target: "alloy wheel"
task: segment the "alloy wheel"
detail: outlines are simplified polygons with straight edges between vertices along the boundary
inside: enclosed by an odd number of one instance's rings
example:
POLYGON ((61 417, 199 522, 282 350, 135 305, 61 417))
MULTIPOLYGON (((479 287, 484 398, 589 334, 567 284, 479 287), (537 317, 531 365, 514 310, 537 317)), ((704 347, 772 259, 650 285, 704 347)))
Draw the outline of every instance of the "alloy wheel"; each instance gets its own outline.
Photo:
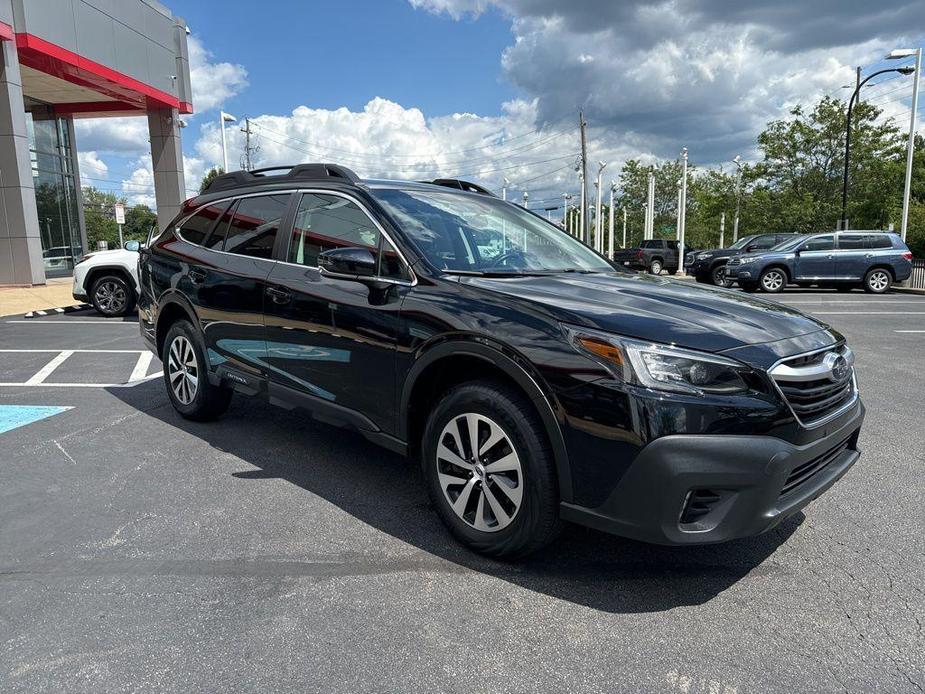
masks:
POLYGON ((496 532, 508 526, 514 519, 522 504, 523 496, 523 473, 519 457, 508 434, 492 419, 476 413, 465 413, 450 420, 440 434, 436 454, 436 461, 439 484, 447 501, 455 514, 469 526, 482 532, 496 532))
POLYGON ((651 274, 658 275, 662 272, 662 264, 658 261, 653 261, 650 267, 651 274))
POLYGON ((875 292, 881 292, 886 290, 890 283, 890 279, 886 272, 881 270, 873 272, 869 277, 868 282, 869 287, 875 292))
POLYGON ((114 280, 105 280, 96 287, 94 296, 98 305, 103 312, 110 314, 116 314, 122 311, 125 307, 127 298, 125 289, 119 283, 114 280))
POLYGON ((730 282, 725 279, 725 268, 721 266, 713 270, 712 276, 713 284, 717 286, 724 287, 730 287, 730 282))
POLYGON ((168 356, 168 374, 171 389, 179 402, 184 405, 189 405, 195 399, 198 389, 199 371, 195 352, 189 340, 184 335, 177 335, 171 343, 168 356))
POLYGON ((783 287, 785 280, 783 273, 778 270, 770 270, 761 278, 762 287, 765 291, 772 292, 777 292, 783 287))

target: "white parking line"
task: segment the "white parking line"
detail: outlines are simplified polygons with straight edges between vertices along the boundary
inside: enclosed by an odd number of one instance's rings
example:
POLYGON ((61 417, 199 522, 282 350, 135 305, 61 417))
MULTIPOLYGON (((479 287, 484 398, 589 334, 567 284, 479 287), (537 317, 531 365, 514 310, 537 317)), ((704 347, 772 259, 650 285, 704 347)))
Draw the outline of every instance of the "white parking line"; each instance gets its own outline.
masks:
POLYGON ((73 351, 62 351, 53 358, 33 376, 25 382, 25 385, 33 386, 42 384, 48 376, 49 376, 68 358, 73 354, 73 351))
POLYGON ((898 333, 925 333, 925 330, 896 330, 893 332, 898 333))
POLYGON ((143 352, 143 350, 117 350, 95 349, 72 349, 68 350, 64 349, 0 349, 0 353, 57 353, 67 351, 73 353, 108 353, 117 354, 121 353, 132 354, 137 354, 143 352))
POLYGON ((146 376, 148 369, 153 357, 153 353, 149 351, 145 351, 140 354, 128 381, 130 383, 140 380, 146 376))
POLYGON ((833 298, 831 299, 809 300, 789 300, 785 298, 781 298, 777 300, 782 302, 786 301, 791 304, 804 304, 808 305, 813 304, 861 304, 865 305, 870 304, 925 304, 925 299, 919 300, 842 300, 833 298))
POLYGON ((837 311, 813 311, 813 315, 925 315, 925 312, 899 311, 847 311, 843 312, 837 311))
POLYGON ((113 320, 40 320, 38 321, 34 320, 9 320, 4 322, 11 324, 44 325, 77 325, 98 324, 119 325, 132 326, 137 328, 138 324, 137 322, 113 320))

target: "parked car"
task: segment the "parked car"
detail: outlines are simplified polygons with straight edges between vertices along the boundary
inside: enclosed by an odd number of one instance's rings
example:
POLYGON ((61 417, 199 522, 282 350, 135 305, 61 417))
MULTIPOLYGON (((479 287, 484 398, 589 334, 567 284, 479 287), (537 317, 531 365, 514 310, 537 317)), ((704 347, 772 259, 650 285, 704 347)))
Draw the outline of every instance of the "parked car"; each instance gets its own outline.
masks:
POLYGON ((709 283, 719 286, 732 286, 730 282, 724 276, 726 264, 730 258, 746 253, 768 250, 795 237, 796 234, 771 233, 751 235, 742 238, 728 248, 707 249, 687 254, 685 262, 686 272, 695 277, 698 282, 709 283))
MULTIPOLYGON (((717 542, 764 532, 794 514, 834 484, 859 458, 857 444, 864 413, 854 376, 852 351, 839 333, 813 318, 762 299, 620 269, 548 221, 469 183, 443 180, 432 183, 361 180, 347 168, 328 164, 305 164, 280 173, 234 172, 218 177, 141 251, 139 321, 142 338, 163 361, 165 390, 176 412, 192 420, 213 420, 227 409, 234 392, 262 397, 286 408, 302 407, 322 422, 344 426, 397 453, 418 459, 436 512, 457 538, 476 551, 498 556, 521 556, 553 540, 564 519, 646 541, 674 544, 717 542)), ((349 485, 350 466, 341 471, 349 485)))
POLYGON ((140 245, 138 241, 128 241, 122 249, 91 252, 83 256, 82 260, 74 266, 72 296, 79 301, 89 301, 100 314, 111 317, 125 315, 134 310, 138 293, 138 279, 137 270, 140 245))
POLYGON ((639 248, 629 248, 616 251, 613 256, 614 263, 638 270, 645 270, 654 275, 661 274, 662 270, 666 270, 669 275, 675 275, 679 268, 679 262, 678 241, 674 240, 655 239, 643 240, 639 248))
POLYGON ((851 231, 838 233, 827 233, 795 238, 766 252, 745 254, 731 259, 726 266, 726 278, 737 283, 747 291, 781 292, 788 285, 834 287, 842 291, 849 291, 855 287, 862 287, 869 293, 886 293, 894 282, 906 280, 912 272, 912 253, 896 233, 877 231, 851 231))

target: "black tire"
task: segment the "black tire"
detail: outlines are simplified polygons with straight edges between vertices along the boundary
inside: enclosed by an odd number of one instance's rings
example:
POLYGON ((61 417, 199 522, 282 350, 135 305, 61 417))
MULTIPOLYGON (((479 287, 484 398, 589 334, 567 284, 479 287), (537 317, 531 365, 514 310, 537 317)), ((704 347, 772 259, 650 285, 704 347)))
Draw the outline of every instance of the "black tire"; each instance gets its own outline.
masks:
POLYGON ((674 276, 677 274, 678 270, 679 269, 668 269, 667 272, 669 276, 674 276))
POLYGON ((712 283, 715 286, 725 287, 727 288, 731 286, 731 282, 725 279, 725 265, 718 265, 712 269, 708 281, 712 283))
POLYGON ((660 275, 663 268, 662 261, 658 259, 654 259, 649 263, 648 273, 655 275, 660 275))
POLYGON ((747 293, 752 293, 757 292, 758 288, 758 284, 753 282, 747 282, 745 283, 740 283, 740 287, 747 293))
POLYGON ((695 275, 695 279, 698 283, 709 284, 711 283, 711 279, 709 275, 695 275))
POLYGON ((771 267, 763 271, 759 278, 759 286, 762 291, 769 293, 779 293, 783 291, 787 283, 788 279, 785 271, 778 267, 771 267))
POLYGON ((889 270, 882 268, 873 268, 867 272, 864 278, 863 285, 865 292, 876 294, 883 294, 889 291, 893 282, 893 277, 889 270))
POLYGON ((94 307, 100 314, 110 317, 124 316, 135 308, 136 298, 134 289, 121 274, 105 274, 95 279, 90 290, 89 297, 94 307))
MULTIPOLYGON (((529 400, 516 390, 503 384, 487 381, 477 381, 458 385, 444 395, 430 414, 422 439, 422 468, 431 499, 441 519, 460 542, 477 552, 496 557, 520 557, 537 550, 553 541, 561 529, 558 486, 553 455, 542 423, 529 400), (518 506, 499 489, 499 475, 485 470, 500 459, 510 460, 510 453, 515 453, 520 470, 504 473, 508 488, 515 489, 512 484, 515 476, 520 497, 518 506), (476 425, 478 446, 484 445, 488 437, 497 428, 505 437, 482 453, 477 466, 471 463, 467 416, 481 419, 476 425), (480 503, 491 510, 495 527, 482 530, 475 527, 480 503), (438 448, 442 441, 451 453, 461 445, 461 461, 473 467, 465 468, 450 463, 445 451, 438 457, 438 448), (441 486, 440 473, 461 479, 461 485, 441 486), (501 509, 510 516, 500 516, 492 511, 500 500, 510 504, 501 509), (458 503, 468 488, 460 515, 453 509, 451 499, 458 503), (447 432, 454 430, 460 435, 457 439, 447 432), (482 485, 487 487, 491 497, 484 492, 482 485)), ((485 525, 484 510, 481 523, 485 525)))
POLYGON ((179 414, 185 418, 196 421, 207 421, 217 418, 228 409, 233 392, 230 388, 213 385, 209 380, 202 340, 189 321, 180 319, 172 325, 166 336, 161 357, 163 365, 164 380, 168 395, 172 404, 179 414), (176 371, 174 364, 190 364, 192 361, 195 367, 176 371), (194 388, 190 384, 187 374, 194 376, 196 382, 194 388), (183 355, 179 362, 173 356, 177 354, 183 355), (177 383, 186 381, 185 389, 177 383))

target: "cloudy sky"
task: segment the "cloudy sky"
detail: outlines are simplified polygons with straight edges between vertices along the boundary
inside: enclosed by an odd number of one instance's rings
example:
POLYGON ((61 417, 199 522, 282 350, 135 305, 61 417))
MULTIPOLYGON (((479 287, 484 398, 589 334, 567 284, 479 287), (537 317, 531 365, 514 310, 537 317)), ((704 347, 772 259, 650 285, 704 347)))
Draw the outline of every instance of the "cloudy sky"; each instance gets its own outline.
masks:
MULTIPOLYGON (((577 113, 581 107, 589 124, 589 161, 610 161, 605 177, 615 179, 624 160, 674 158, 685 145, 694 164, 725 167, 735 154, 753 159, 755 136, 769 119, 783 116, 793 105, 830 94, 845 98, 857 64, 868 73, 888 65, 882 59, 891 48, 922 45, 925 0, 868 2, 853 0, 696 0, 652 3, 633 0, 361 0, 267 3, 259 13, 252 2, 225 0, 219 13, 210 2, 175 0, 167 4, 189 23, 195 113, 184 132, 187 186, 193 194, 206 169, 221 162, 218 109, 253 120, 258 165, 324 160, 346 164, 362 175, 418 179, 439 176, 462 176, 498 189, 507 177, 511 197, 528 190, 532 206, 555 205, 561 193, 576 191, 577 113)), ((132 200, 154 204, 145 119, 80 120, 77 132, 84 183, 116 191, 132 200)), ((864 95, 907 128, 912 79, 888 75, 874 80, 864 95)), ((237 167, 243 150, 243 135, 236 126, 228 128, 230 160, 237 167)))

